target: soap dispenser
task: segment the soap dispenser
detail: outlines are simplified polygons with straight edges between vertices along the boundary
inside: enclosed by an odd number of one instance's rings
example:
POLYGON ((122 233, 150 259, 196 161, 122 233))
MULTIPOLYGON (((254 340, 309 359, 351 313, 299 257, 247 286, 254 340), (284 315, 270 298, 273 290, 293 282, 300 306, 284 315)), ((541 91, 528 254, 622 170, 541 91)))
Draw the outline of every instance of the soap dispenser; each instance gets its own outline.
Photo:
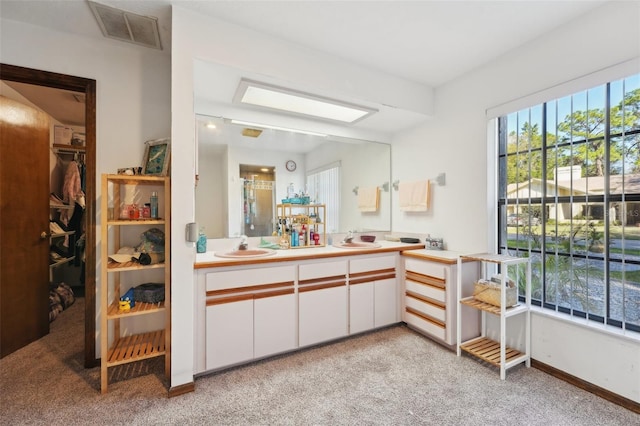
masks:
POLYGON ((198 238, 196 245, 197 253, 205 253, 207 250, 207 238, 203 228, 200 228, 198 238))

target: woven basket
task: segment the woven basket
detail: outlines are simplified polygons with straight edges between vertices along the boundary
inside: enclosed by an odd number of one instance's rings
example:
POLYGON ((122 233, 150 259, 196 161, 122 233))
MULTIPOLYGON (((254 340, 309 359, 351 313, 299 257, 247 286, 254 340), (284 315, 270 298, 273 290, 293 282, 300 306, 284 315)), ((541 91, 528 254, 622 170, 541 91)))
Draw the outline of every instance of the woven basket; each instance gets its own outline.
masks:
MULTIPOLYGON (((474 290, 473 297, 478 300, 499 307, 501 306, 501 285, 485 280, 480 280, 474 284, 474 290)), ((512 283, 507 285, 505 289, 506 293, 506 307, 510 307, 517 304, 517 288, 512 283)))

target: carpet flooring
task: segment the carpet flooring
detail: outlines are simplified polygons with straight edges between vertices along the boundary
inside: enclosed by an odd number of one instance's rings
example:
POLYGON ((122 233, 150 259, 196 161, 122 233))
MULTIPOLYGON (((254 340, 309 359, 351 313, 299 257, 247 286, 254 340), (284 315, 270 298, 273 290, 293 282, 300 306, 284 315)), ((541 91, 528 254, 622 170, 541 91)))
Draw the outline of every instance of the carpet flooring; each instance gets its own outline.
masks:
POLYGON ((108 394, 100 395, 100 368, 83 369, 83 298, 78 298, 77 302, 54 321, 49 335, 0 360, 0 425, 7 425, 389 425, 640 425, 639 415, 534 369, 521 366, 508 371, 506 381, 501 381, 496 369, 466 356, 460 357, 404 326, 397 326, 198 378, 195 382, 197 391, 173 398, 167 398, 167 383, 163 377, 163 358, 132 364, 112 369, 108 394))

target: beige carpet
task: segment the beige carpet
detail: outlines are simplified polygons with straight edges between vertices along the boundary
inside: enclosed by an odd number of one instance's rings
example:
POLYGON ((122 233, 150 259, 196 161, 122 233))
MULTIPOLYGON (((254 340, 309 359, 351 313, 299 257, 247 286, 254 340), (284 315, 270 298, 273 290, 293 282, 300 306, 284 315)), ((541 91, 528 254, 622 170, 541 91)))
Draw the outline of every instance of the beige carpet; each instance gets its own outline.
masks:
POLYGON ((162 373, 162 359, 127 366, 112 373, 110 392, 104 396, 99 393, 99 368, 85 370, 82 366, 82 312, 84 299, 80 299, 53 322, 51 334, 0 361, 0 425, 87 425, 102 424, 125 425, 269 425, 278 424, 303 425, 640 425, 640 416, 536 370, 518 367, 508 372, 506 381, 500 381, 498 371, 467 357, 458 356, 403 326, 399 326, 196 379, 196 392, 169 399, 162 373))

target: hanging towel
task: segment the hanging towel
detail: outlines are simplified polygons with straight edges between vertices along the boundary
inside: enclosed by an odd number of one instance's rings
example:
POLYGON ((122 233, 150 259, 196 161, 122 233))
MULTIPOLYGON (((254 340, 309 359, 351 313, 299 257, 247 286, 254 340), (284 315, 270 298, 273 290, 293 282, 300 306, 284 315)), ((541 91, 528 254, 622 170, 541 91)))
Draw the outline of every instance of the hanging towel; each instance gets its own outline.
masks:
POLYGON ((378 210, 379 202, 379 187, 370 187, 368 188, 362 188, 358 189, 358 207, 361 212, 374 212, 378 210))
POLYGON ((400 182, 399 187, 399 205, 401 211, 407 211, 418 212, 427 211, 429 207, 430 189, 430 185, 429 181, 419 181, 415 182, 400 182))

